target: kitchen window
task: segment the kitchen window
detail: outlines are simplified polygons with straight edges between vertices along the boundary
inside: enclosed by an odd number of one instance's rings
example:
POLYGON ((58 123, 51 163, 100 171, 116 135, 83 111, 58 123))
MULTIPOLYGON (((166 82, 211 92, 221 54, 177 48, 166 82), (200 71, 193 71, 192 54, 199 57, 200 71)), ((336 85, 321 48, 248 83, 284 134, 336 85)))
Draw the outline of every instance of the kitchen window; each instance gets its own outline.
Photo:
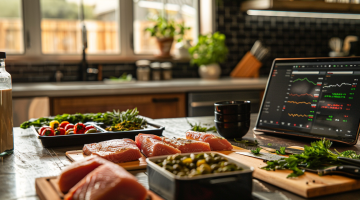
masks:
MULTIPOLYGON (((154 49, 157 49, 154 39, 143 30, 154 22, 148 19, 163 15, 178 23, 182 22, 192 29, 187 31, 184 38, 194 44, 199 33, 199 4, 203 1, 213 1, 210 0, 90 0, 0 0, 0 23, 5 22, 9 24, 8 28, 0 27, 0 50, 7 52, 9 56, 7 60, 12 61, 30 60, 42 62, 57 61, 77 61, 81 60, 83 44, 82 38, 81 1, 84 6, 84 21, 87 31, 87 60, 102 61, 136 60, 141 58, 150 59, 154 58, 154 49), (11 15, 7 15, 10 10, 14 10, 11 15), (1 36, 2 32, 6 32, 6 36, 1 36), (5 7, 12 5, 11 9, 5 7)), ((174 50, 177 37, 172 46, 174 50)))
MULTIPOLYGON (((80 54, 82 51, 82 33, 81 10, 81 5, 79 0, 40 0, 41 16, 41 36, 42 52, 45 54, 80 54)), ((119 1, 115 0, 83 0, 84 21, 87 33, 87 53, 92 54, 114 54, 119 53, 119 24, 118 20, 119 10, 119 1)))
POLYGON ((3 51, 14 54, 20 54, 24 52, 23 30, 22 11, 22 0, 0 0, 0 51, 3 51))

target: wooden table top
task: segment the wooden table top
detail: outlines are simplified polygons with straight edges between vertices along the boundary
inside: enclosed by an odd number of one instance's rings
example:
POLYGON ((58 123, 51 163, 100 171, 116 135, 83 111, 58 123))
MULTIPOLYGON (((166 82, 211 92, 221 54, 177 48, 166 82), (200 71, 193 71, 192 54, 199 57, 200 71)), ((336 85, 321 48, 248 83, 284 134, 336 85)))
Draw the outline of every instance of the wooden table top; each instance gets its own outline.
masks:
MULTIPOLYGON (((66 151, 83 149, 79 146, 56 148, 43 148, 41 142, 37 139, 37 135, 29 129, 24 130, 19 128, 14 128, 14 137, 15 149, 13 155, 5 156, 0 158, 0 199, 24 200, 23 199, 35 200, 39 199, 35 191, 35 178, 59 175, 62 169, 71 163, 65 155, 66 151)), ((163 135, 169 137, 184 137, 186 130, 190 129, 186 119, 192 123, 199 122, 206 125, 213 125, 214 117, 209 117, 176 118, 168 119, 161 119, 153 120, 158 124, 164 125, 166 128, 163 135)), ((252 130, 254 126, 256 118, 256 114, 252 114, 251 128, 244 138, 250 140, 256 139, 260 145, 265 146, 269 143, 272 143, 272 147, 289 146, 298 146, 309 145, 312 140, 290 137, 281 137, 272 135, 260 134, 254 134, 252 130)), ((262 199, 264 196, 269 199, 290 199, 295 200, 303 198, 282 189, 259 180, 253 179, 253 189, 254 199, 262 199)), ((349 192, 333 195, 313 199, 324 199, 330 200, 335 199, 356 199, 360 197, 360 190, 349 192)), ((131 171, 138 179, 141 184, 148 188, 146 170, 138 171, 131 171)), ((351 147, 340 145, 333 146, 340 151, 351 149, 360 154, 360 144, 351 147)))

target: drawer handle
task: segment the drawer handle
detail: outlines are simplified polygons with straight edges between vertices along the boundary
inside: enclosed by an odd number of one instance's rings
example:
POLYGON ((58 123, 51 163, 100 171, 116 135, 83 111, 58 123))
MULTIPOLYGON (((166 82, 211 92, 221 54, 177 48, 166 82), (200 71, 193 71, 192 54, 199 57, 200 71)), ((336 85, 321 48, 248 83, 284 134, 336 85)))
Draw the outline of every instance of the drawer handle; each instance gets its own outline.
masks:
POLYGON ((165 103, 174 102, 178 102, 179 100, 179 98, 153 98, 152 101, 154 103, 165 103))

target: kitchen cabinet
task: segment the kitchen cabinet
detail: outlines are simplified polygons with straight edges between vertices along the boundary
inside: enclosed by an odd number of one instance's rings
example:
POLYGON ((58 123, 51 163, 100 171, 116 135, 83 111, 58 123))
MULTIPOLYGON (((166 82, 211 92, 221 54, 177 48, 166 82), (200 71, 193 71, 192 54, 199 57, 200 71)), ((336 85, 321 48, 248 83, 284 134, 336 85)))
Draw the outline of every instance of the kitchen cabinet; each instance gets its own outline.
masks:
POLYGON ((160 118, 167 118, 186 117, 186 105, 185 101, 186 97, 186 93, 169 93, 167 94, 150 94, 128 95, 104 96, 73 97, 50 97, 50 113, 52 116, 65 113, 75 114, 76 113, 93 113, 111 111, 114 109, 118 109, 122 111, 127 109, 131 109, 137 107, 140 112, 140 115, 155 119, 160 118))

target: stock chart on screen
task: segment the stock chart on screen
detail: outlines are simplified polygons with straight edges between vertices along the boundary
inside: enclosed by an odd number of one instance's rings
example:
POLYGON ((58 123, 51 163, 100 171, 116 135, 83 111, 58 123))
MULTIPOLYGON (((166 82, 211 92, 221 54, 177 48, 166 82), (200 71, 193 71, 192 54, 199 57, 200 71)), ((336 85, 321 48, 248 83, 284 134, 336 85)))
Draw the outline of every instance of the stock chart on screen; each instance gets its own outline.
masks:
POLYGON ((258 121, 258 127, 282 130, 291 130, 306 133, 310 133, 319 137, 323 136, 337 138, 355 138, 359 127, 360 111, 360 94, 357 87, 360 76, 360 62, 326 63, 310 63, 287 63, 275 64, 270 76, 271 77, 263 103, 258 121))

